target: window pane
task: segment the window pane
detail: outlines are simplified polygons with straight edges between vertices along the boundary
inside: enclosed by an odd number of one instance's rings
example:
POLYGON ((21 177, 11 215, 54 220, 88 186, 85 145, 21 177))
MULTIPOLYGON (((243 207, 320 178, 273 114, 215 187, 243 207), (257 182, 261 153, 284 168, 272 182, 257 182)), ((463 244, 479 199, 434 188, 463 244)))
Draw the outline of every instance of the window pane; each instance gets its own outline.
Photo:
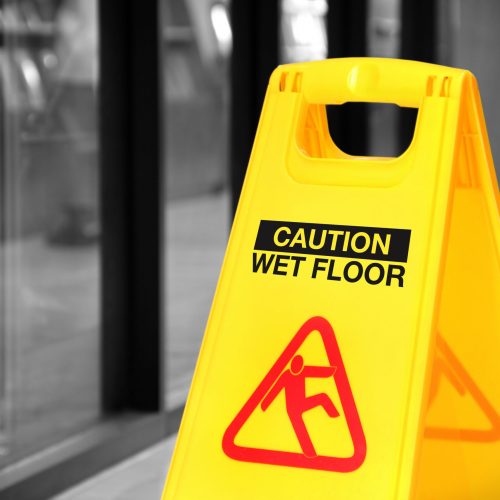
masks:
POLYGON ((0 425, 7 440, 1 464, 61 439, 90 424, 99 417, 99 243, 97 137, 97 17, 96 0, 19 0, 0 2, 0 19, 4 36, 0 51, 0 72, 2 141, 0 147, 0 252, 0 313, 0 425))
POLYGON ((167 311, 167 374, 167 407, 172 408, 183 404, 186 398, 214 292, 227 240, 229 228, 229 203, 227 165, 228 143, 228 57, 231 46, 231 30, 228 13, 228 2, 219 2, 192 0, 174 0, 166 2, 165 58, 167 155, 166 185, 167 191, 167 264, 166 269, 167 311))

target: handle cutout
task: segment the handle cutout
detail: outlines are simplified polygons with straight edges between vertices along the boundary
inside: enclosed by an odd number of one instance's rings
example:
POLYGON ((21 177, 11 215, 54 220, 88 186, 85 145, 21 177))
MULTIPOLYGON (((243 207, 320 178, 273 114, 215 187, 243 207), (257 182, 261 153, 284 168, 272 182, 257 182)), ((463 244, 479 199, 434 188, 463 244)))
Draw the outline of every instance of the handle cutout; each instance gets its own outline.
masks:
POLYGON ((303 153, 312 158, 373 158, 390 160, 401 156, 408 148, 413 140, 418 108, 402 108, 393 104, 360 102, 351 102, 340 105, 330 105, 308 104, 302 130, 298 130, 297 141, 299 147, 303 153), (363 119, 367 115, 367 126, 363 128, 363 119))

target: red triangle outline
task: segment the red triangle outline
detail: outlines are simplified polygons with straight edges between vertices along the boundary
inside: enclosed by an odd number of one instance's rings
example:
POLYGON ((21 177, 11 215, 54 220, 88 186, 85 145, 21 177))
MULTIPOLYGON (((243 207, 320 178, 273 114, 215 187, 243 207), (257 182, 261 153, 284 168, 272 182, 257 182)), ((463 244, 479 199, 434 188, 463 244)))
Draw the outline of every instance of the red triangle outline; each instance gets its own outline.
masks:
MULTIPOLYGON (((479 429, 472 429, 456 428, 440 426, 426 426, 423 437, 431 439, 454 440, 476 442, 492 442, 500 440, 500 416, 494 407, 490 402, 463 365, 444 338, 438 334, 436 339, 437 353, 448 362, 453 369, 454 377, 455 375, 473 399, 491 425, 490 429, 483 430, 479 429)), ((440 397, 438 392, 436 398, 440 397)))
POLYGON ((225 454, 232 459, 248 462, 339 472, 351 472, 359 468, 365 460, 367 446, 363 430, 334 331, 331 325, 325 318, 317 316, 309 319, 301 327, 251 396, 225 431, 222 441, 222 447, 225 454), (337 388, 346 422, 350 433, 354 449, 353 455, 349 457, 333 457, 325 456, 307 457, 301 453, 240 446, 235 444, 235 438, 248 419, 262 401, 272 386, 309 335, 316 331, 321 335, 327 356, 332 367, 336 365, 337 369, 333 377, 337 388))

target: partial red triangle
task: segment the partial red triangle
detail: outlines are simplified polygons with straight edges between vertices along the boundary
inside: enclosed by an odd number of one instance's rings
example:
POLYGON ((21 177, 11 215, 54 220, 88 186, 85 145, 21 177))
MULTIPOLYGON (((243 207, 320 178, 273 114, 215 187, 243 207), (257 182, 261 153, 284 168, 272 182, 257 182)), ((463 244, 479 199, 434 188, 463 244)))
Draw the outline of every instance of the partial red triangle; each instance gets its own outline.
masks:
POLYGON ((425 437, 431 439, 454 440, 476 442, 492 442, 500 439, 500 416, 494 407, 476 383, 442 336, 437 335, 437 351, 431 385, 430 404, 438 397, 439 383, 443 378, 447 379, 461 396, 470 395, 479 409, 489 422, 491 426, 489 429, 455 428, 443 426, 428 426, 425 430, 425 437))
MULTIPOLYGON (((333 328, 326 319, 319 317, 313 317, 304 323, 246 403, 228 427, 223 436, 222 445, 225 454, 233 459, 241 461, 283 466, 341 472, 350 472, 359 468, 364 461, 366 454, 366 441, 347 375, 333 328), (303 369, 324 370, 334 368, 328 376, 332 377, 337 388, 343 412, 353 444, 353 454, 349 457, 338 457, 301 453, 240 446, 235 443, 237 435, 255 410, 259 407, 274 389, 277 384, 287 373, 294 374, 293 368, 286 370, 294 357, 302 357, 295 355, 308 337, 312 332, 318 332, 321 336, 330 367, 313 367, 303 366, 303 369)), ((320 403, 331 416, 335 418, 334 409, 320 403)), ((298 438, 299 434, 294 426, 298 438)))

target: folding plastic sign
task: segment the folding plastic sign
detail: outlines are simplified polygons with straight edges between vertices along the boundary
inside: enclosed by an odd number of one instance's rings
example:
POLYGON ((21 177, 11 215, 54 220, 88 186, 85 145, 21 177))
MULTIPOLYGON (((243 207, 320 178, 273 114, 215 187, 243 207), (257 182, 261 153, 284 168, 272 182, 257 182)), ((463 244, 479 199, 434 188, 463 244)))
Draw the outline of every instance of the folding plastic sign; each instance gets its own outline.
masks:
POLYGON ((500 199, 476 81, 468 71, 415 62, 384 59, 353 58, 279 66, 271 77, 244 185, 163 496, 164 500, 223 499, 253 500, 257 499, 430 500, 499 500, 500 426, 500 199), (329 132, 325 106, 348 102, 390 103, 419 109, 413 139, 407 150, 396 158, 351 156, 338 148, 329 132))

